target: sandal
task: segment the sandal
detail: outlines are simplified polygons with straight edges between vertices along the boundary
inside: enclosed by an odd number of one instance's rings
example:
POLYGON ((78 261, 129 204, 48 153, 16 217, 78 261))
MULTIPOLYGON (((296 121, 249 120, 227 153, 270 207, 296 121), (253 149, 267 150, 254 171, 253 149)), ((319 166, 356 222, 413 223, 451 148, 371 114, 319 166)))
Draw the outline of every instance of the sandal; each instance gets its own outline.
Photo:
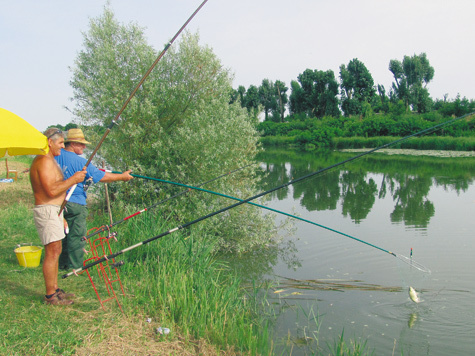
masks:
POLYGON ((66 293, 63 289, 59 289, 59 287, 56 291, 57 294, 60 299, 71 299, 75 297, 75 294, 71 293, 66 293))
POLYGON ((59 293, 60 292, 56 292, 49 298, 48 299, 45 295, 44 300, 45 304, 50 305, 70 305, 74 303, 72 300, 63 299, 59 293))

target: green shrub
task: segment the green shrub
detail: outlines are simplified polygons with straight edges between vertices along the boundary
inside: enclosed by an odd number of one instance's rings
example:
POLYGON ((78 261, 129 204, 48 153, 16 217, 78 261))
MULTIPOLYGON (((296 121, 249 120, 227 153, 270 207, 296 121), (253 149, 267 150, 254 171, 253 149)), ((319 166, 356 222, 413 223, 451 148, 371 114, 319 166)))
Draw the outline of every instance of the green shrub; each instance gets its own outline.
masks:
POLYGON ((260 142, 265 146, 285 146, 287 145, 296 143, 296 139, 295 137, 283 136, 265 136, 260 139, 260 142))

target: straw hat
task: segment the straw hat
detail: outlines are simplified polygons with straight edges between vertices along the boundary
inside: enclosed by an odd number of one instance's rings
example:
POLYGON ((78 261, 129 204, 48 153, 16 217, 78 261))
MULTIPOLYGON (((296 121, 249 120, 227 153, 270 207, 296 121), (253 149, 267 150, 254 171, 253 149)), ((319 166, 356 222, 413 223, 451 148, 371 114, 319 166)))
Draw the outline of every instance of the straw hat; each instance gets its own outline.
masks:
POLYGON ((72 142, 76 142, 84 144, 90 144, 90 142, 86 141, 83 133, 81 129, 77 128, 75 128, 68 130, 67 137, 67 138, 65 141, 65 143, 72 142))

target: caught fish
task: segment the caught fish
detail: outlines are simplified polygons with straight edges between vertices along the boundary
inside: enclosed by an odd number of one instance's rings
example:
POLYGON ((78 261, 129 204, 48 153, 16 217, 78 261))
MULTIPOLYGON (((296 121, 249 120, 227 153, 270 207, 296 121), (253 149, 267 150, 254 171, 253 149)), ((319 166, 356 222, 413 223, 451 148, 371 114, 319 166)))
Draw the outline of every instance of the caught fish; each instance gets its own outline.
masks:
POLYGON ((409 286, 409 296, 412 301, 416 303, 419 303, 420 301, 420 299, 417 293, 413 287, 409 286))

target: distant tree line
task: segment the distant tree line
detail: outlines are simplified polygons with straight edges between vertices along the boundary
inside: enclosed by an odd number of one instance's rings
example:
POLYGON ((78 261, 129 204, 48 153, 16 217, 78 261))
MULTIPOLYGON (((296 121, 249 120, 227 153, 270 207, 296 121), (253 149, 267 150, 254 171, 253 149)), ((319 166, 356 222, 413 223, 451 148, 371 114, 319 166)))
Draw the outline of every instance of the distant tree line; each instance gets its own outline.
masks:
POLYGON ((401 115, 410 112, 422 114, 437 111, 444 116, 460 116, 475 110, 475 102, 459 95, 454 100, 449 100, 447 94, 441 99, 433 100, 430 96, 427 86, 433 78, 435 72, 424 52, 419 55, 405 56, 402 61, 395 59, 390 60, 388 69, 392 73, 394 80, 388 92, 383 85, 375 85, 371 74, 364 64, 356 58, 352 59, 347 65, 340 65, 339 82, 331 69, 326 71, 307 69, 290 83, 290 91, 283 81, 277 80, 264 79, 259 87, 251 85, 247 89, 243 86, 233 89, 231 95, 231 103, 239 101, 257 121, 259 114, 264 113, 264 121, 282 122, 312 118, 320 119, 327 116, 337 118, 341 116, 348 117, 356 116, 364 118, 376 113, 401 115))
POLYGON ((55 127, 63 131, 63 132, 67 132, 70 129, 79 127, 78 126, 78 125, 74 123, 69 123, 64 126, 60 124, 52 125, 48 127, 55 127))

